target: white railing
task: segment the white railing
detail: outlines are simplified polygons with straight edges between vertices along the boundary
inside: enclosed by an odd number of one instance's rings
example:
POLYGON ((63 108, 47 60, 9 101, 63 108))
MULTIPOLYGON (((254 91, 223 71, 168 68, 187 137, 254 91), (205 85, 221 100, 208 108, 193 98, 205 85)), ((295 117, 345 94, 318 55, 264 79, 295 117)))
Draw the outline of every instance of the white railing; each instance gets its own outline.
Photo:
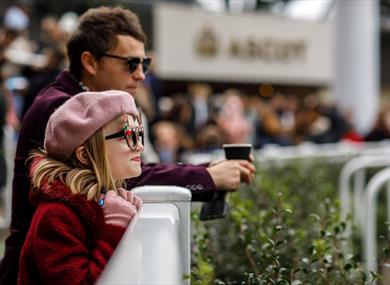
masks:
POLYGON ((190 207, 191 193, 187 188, 172 186, 142 186, 131 190, 142 198, 144 202, 137 218, 133 220, 123 237, 101 276, 97 284, 101 285, 106 284, 142 284, 146 285, 159 284, 190 284, 190 207))
POLYGON ((371 271, 376 272, 378 264, 377 253, 377 223, 376 219, 377 213, 377 200, 379 192, 383 187, 386 183, 390 183, 390 168, 387 168, 380 171, 375 175, 371 179, 368 184, 365 193, 365 202, 367 214, 364 233, 364 256, 366 260, 366 266, 367 272, 371 271))
POLYGON ((340 173, 339 180, 339 191, 341 207, 341 218, 345 220, 348 214, 353 214, 355 225, 361 226, 364 224, 365 214, 363 199, 364 193, 363 193, 366 183, 366 170, 370 168, 380 168, 390 166, 390 155, 385 153, 381 154, 365 155, 350 159, 343 167, 340 173), (351 189, 353 192, 353 211, 351 208, 351 189), (353 187, 350 186, 352 176, 354 179, 353 187))
MULTIPOLYGON (((339 177, 339 187, 341 218, 344 222, 351 213, 353 224, 361 229, 364 235, 366 235, 366 216, 367 210, 365 197, 366 177, 366 170, 374 168, 379 168, 379 169, 390 166, 390 159, 389 154, 385 152, 369 152, 374 154, 372 154, 355 157, 346 162, 341 170, 339 177), (353 194, 353 199, 351 199, 351 189, 353 194)), ((350 244, 352 233, 352 226, 350 222, 347 222, 347 226, 345 232, 345 241, 342 247, 344 253, 348 254, 352 252, 350 244)), ((367 244, 363 241, 363 252, 367 252, 367 244)), ((387 206, 388 216, 390 215, 389 205, 387 206)), ((370 239, 370 249, 372 246, 373 239, 370 239)), ((365 259, 370 258, 371 251, 368 256, 366 254, 365 259)), ((390 197, 390 193, 388 190, 387 199, 390 197)), ((366 263, 366 268, 372 264, 366 263)))
MULTIPOLYGON (((317 144, 306 142, 296 146, 292 146, 284 147, 276 145, 266 145, 261 149, 253 151, 254 156, 257 162, 261 163, 271 161, 284 163, 296 159, 320 159, 326 162, 343 162, 353 157, 365 154, 370 155, 381 153, 386 153, 390 154, 390 141, 387 140, 379 142, 368 142, 362 143, 342 142, 327 144, 317 144)), ((224 159, 224 154, 222 149, 207 153, 195 153, 189 152, 184 155, 183 162, 198 164, 208 162, 211 160, 220 159, 224 159)))

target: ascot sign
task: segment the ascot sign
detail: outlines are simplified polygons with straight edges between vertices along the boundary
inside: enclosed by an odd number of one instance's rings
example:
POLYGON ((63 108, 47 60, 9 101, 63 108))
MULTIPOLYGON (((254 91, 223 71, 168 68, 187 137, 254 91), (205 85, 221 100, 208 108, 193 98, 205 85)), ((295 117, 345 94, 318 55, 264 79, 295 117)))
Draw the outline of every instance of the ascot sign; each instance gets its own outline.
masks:
MULTIPOLYGON (((306 53, 306 45, 304 39, 290 40, 277 39, 272 37, 264 38, 256 38, 255 34, 243 40, 236 38, 232 38, 226 48, 225 52, 233 58, 239 58, 245 60, 261 60, 265 62, 279 61, 280 62, 303 61, 306 53)), ((212 58, 216 56, 220 49, 215 31, 213 31, 211 27, 204 26, 201 31, 195 42, 195 50, 199 55, 199 56, 212 58)))
POLYGON ((154 27, 155 39, 155 48, 158 57, 157 72, 160 77, 167 79, 199 80, 247 82, 259 83, 264 82, 307 85, 327 85, 332 81, 333 59, 331 27, 325 23, 300 22, 278 18, 262 14, 242 14, 238 15, 224 14, 215 14, 185 7, 159 5, 155 8, 154 27))

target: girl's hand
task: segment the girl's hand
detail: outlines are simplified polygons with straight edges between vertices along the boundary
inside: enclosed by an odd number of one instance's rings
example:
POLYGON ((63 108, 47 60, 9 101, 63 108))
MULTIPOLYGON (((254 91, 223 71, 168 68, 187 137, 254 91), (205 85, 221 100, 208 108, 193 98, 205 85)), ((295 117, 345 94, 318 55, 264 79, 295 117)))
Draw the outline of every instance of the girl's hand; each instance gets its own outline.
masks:
POLYGON ((132 204, 138 209, 140 208, 143 202, 141 198, 134 194, 130 191, 123 188, 119 188, 118 191, 119 196, 126 200, 132 204))
POLYGON ((106 224, 111 224, 126 228, 130 223, 132 219, 137 212, 137 207, 117 194, 115 191, 111 190, 105 194, 104 200, 104 204, 102 207, 103 212, 106 224))

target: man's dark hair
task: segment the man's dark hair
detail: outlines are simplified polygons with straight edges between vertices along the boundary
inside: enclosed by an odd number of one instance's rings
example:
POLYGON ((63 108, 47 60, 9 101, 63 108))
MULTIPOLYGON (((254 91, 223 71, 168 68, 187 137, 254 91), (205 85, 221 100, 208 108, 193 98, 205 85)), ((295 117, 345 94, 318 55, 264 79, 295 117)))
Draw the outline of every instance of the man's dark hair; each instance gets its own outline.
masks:
POLYGON ((121 7, 99 7, 97 8, 90 9, 80 17, 78 27, 67 42, 67 53, 70 65, 70 72, 78 79, 80 79, 82 67, 81 60, 81 55, 84 51, 88 51, 97 59, 109 50, 115 47, 117 43, 116 35, 126 35, 131 36, 145 44, 146 40, 146 37, 140 23, 138 16, 129 10, 121 7))

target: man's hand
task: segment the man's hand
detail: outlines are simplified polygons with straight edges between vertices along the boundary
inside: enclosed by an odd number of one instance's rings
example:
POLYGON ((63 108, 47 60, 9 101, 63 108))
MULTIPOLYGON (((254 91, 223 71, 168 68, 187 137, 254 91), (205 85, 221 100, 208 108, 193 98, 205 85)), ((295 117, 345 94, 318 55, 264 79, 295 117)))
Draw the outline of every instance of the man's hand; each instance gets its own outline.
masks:
POLYGON ((216 186, 217 190, 224 191, 235 191, 238 187, 241 182, 249 184, 253 179, 256 168, 252 162, 254 157, 252 157, 251 161, 244 160, 226 160, 215 162, 211 162, 207 170, 212 178, 216 186))

